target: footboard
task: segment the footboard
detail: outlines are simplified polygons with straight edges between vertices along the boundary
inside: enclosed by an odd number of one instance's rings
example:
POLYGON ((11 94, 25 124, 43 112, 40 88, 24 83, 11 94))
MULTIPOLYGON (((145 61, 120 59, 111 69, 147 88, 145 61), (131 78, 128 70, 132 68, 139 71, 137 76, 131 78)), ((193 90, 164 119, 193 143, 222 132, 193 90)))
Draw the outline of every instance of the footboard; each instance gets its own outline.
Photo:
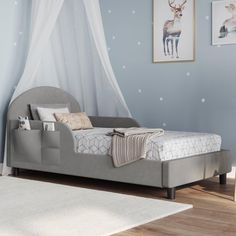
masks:
POLYGON ((163 162, 163 187, 171 188, 186 184, 220 175, 231 172, 232 166, 232 159, 231 154, 229 150, 220 150, 222 151, 205 154, 179 159, 172 160, 163 162))

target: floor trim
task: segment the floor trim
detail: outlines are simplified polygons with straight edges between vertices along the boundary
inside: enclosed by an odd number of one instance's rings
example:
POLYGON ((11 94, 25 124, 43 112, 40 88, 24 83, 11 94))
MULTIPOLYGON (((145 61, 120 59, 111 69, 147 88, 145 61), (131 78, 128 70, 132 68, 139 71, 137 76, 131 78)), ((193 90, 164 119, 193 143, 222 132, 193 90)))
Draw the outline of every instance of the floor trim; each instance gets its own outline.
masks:
POLYGON ((227 178, 231 178, 234 179, 235 177, 236 170, 236 166, 232 166, 232 171, 231 172, 227 174, 227 178))

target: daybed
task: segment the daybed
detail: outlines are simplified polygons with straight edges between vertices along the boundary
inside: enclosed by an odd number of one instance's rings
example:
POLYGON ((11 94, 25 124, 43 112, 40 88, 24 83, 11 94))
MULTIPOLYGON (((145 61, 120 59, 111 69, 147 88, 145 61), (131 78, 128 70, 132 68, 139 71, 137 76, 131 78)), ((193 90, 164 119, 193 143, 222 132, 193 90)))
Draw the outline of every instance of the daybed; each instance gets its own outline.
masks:
MULTIPOLYGON (((79 103, 69 94, 60 89, 52 87, 38 87, 27 91, 15 99, 9 107, 7 124, 8 136, 7 165, 14 168, 14 174, 18 173, 19 168, 66 174, 70 175, 100 179, 150 186, 167 189, 167 196, 170 200, 175 198, 175 188, 182 185, 209 178, 220 175, 220 184, 226 184, 226 174, 231 171, 231 156, 229 150, 223 150, 184 158, 161 161, 144 159, 119 168, 114 168, 112 158, 107 155, 100 155, 80 153, 76 152, 74 135, 68 126, 62 123, 55 122, 55 127, 56 131, 44 131, 42 121, 36 120, 30 120, 32 130, 29 131, 19 130, 17 118, 19 115, 32 117, 29 110, 29 104, 70 104, 71 112, 79 112, 80 108, 79 103)), ((139 125, 134 119, 128 118, 98 117, 90 117, 93 126, 98 127, 138 127, 139 125)))

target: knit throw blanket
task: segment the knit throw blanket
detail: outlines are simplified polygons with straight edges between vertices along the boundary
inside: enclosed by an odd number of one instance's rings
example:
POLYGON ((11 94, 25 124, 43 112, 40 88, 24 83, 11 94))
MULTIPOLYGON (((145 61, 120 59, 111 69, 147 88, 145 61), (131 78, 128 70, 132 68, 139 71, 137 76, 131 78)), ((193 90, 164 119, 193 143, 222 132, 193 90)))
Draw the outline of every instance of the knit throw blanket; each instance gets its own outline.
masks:
POLYGON ((146 158, 146 144, 148 140, 149 139, 154 136, 160 136, 164 134, 164 130, 163 129, 159 129, 137 128, 116 128, 118 129, 114 129, 112 133, 109 133, 109 135, 112 135, 112 143, 110 151, 110 153, 113 159, 114 166, 116 167, 120 167, 127 164, 134 162, 138 160, 146 158))

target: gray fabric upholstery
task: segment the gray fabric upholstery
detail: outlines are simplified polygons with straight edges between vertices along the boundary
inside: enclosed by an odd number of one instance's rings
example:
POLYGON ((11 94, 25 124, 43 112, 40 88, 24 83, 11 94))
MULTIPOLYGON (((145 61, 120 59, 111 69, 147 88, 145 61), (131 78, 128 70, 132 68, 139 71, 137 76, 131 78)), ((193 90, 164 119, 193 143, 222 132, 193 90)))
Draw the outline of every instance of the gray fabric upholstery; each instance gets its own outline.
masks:
POLYGON ((91 116, 89 117, 93 126, 96 127, 115 128, 122 128, 135 127, 139 127, 139 125, 137 121, 131 118, 124 118, 118 117, 120 118, 114 117, 105 117, 91 116))
POLYGON ((29 104, 70 104, 71 113, 72 112, 79 112, 80 108, 79 104, 71 95, 64 91, 58 88, 50 87, 36 87, 25 92, 16 98, 11 104, 8 111, 8 120, 12 120, 16 119, 18 115, 31 117, 29 106, 29 104))
POLYGON ((93 178, 102 179, 153 186, 162 186, 162 166, 161 162, 144 160, 119 168, 114 168, 111 156, 101 156, 86 154, 82 154, 74 152, 74 142, 72 134, 69 128, 64 124, 56 122, 55 127, 60 134, 59 136, 53 132, 43 131, 42 122, 40 121, 31 121, 31 126, 33 130, 32 135, 29 135, 29 131, 25 136, 25 132, 21 132, 20 142, 21 146, 19 151, 19 145, 17 145, 16 134, 18 135, 19 131, 14 129, 17 127, 17 121, 9 121, 9 129, 12 131, 9 136, 8 163, 9 166, 29 169, 47 171, 57 173, 67 174, 93 178), (59 139, 62 145, 58 148, 57 144, 59 139), (55 155, 55 162, 52 161, 52 155, 55 155), (53 135, 53 137, 47 137, 48 141, 46 141, 45 136, 50 136, 53 135), (50 162, 45 162, 45 160, 50 160, 50 162), (42 133, 39 135, 38 130, 42 133), (27 142, 31 139, 30 143, 27 142))
POLYGON ((179 159, 163 162, 163 187, 167 187, 170 188, 185 184, 190 183, 204 179, 210 178, 214 176, 230 172, 232 164, 232 158, 230 152, 227 150, 223 150, 219 152, 210 153, 186 158, 179 159))
MULTIPOLYGON (((72 131, 64 124, 55 121, 55 127, 56 131, 44 131, 43 126, 41 121, 30 121, 32 130, 30 131, 22 131, 16 130, 18 126, 18 122, 16 119, 18 115, 29 116, 29 111, 28 104, 35 103, 47 104, 51 103, 64 104, 70 103, 71 112, 78 112, 80 109, 78 102, 69 94, 57 88, 45 87, 40 87, 28 91, 19 96, 10 106, 8 114, 8 142, 7 162, 8 166, 13 167, 45 171, 87 177, 110 180, 152 186, 170 188, 214 176, 220 174, 226 173, 231 171, 231 156, 229 151, 223 151, 163 162, 147 160, 143 160, 118 168, 114 168, 111 157, 76 153, 74 149, 74 141, 72 131)), ((102 127, 132 127, 140 125, 134 119, 128 118, 98 117, 90 117, 93 126, 102 127)))

